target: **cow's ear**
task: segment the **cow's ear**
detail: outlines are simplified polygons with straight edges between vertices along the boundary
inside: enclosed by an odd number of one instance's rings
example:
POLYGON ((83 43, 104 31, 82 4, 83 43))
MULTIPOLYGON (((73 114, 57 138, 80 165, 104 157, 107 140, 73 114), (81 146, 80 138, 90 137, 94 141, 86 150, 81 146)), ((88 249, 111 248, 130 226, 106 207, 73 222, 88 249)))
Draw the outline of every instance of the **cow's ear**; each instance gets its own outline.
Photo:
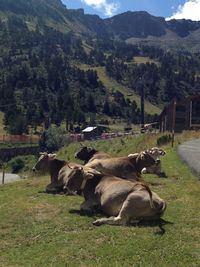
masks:
POLYGON ((90 169, 92 170, 88 170, 86 175, 87 177, 87 179, 92 179, 95 175, 99 175, 102 173, 94 169, 90 169))
POLYGON ((87 172, 94 174, 95 176, 95 174, 98 175, 103 174, 95 169, 91 169, 93 170, 87 172))
POLYGON ((145 159, 145 154, 147 153, 143 152, 140 154, 140 159, 143 160, 145 159))
POLYGON ((162 155, 163 157, 166 153, 166 151, 162 150, 160 152, 161 157, 162 155))
POLYGON ((145 153, 147 153, 151 155, 153 154, 153 150, 151 149, 147 149, 146 151, 145 149, 145 153))
POLYGON ((81 166, 76 166, 76 165, 72 167, 71 167, 67 164, 70 169, 82 171, 83 169, 83 167, 81 166))
POLYGON ((133 153, 135 154, 130 154, 129 153, 128 158, 135 159, 138 157, 139 153, 133 153))

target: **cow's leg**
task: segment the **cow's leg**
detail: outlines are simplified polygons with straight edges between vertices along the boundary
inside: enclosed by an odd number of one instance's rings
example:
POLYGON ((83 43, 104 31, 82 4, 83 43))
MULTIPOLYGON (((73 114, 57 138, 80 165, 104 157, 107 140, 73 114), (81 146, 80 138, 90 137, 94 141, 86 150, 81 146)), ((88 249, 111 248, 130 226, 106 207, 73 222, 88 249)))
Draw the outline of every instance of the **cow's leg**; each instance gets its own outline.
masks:
POLYGON ((120 225, 126 225, 128 223, 129 219, 130 200, 130 195, 131 195, 130 193, 124 202, 120 211, 118 215, 119 216, 113 216, 106 218, 97 219, 97 220, 93 222, 93 224, 98 226, 102 224, 120 225))
POLYGON ((51 183, 47 185, 46 188, 46 193, 55 194, 61 192, 61 189, 56 186, 56 183, 51 183))
POLYGON ((94 212, 99 205, 99 201, 98 203, 95 199, 89 199, 85 201, 81 204, 80 209, 80 210, 82 214, 86 213, 90 213, 90 214, 94 212))
POLYGON ((104 224, 117 225, 124 225, 126 224, 126 220, 125 220, 119 216, 115 217, 113 216, 111 217, 98 219, 92 223, 97 226, 104 224))
POLYGON ((114 217, 112 215, 112 217, 97 219, 97 220, 93 222, 93 224, 98 226, 102 224, 121 225, 125 225, 129 223, 130 219, 137 219, 138 209, 137 205, 138 201, 141 201, 141 199, 140 195, 134 192, 131 193, 130 193, 124 202, 118 216, 114 217))

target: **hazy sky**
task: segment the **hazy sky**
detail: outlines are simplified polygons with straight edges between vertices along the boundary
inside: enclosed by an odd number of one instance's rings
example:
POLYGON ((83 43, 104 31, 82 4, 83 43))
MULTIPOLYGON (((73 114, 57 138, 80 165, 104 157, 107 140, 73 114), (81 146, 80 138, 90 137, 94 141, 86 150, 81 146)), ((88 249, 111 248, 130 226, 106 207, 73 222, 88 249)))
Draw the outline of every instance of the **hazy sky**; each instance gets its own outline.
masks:
POLYGON ((178 19, 182 18, 196 20, 200 20, 200 0, 62 0, 66 7, 70 9, 84 8, 86 14, 96 14, 103 18, 113 16, 117 14, 122 13, 128 10, 133 11, 137 11, 144 10, 155 16, 160 16, 164 17, 168 19, 174 18, 178 19))

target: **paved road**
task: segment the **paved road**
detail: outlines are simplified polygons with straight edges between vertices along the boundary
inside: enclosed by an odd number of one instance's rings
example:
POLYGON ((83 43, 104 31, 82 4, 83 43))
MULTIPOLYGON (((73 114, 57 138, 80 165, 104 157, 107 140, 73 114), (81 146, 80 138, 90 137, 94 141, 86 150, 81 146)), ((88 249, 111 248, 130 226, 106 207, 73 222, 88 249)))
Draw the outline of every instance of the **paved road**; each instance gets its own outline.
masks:
POLYGON ((194 140, 188 141, 178 146, 178 153, 181 158, 188 164, 194 173, 198 175, 199 178, 200 176, 200 139, 198 139, 194 140))
MULTIPOLYGON (((19 175, 15 174, 6 173, 5 175, 4 182, 5 183, 10 183, 21 179, 19 175)), ((0 184, 2 184, 2 173, 0 173, 0 184)))

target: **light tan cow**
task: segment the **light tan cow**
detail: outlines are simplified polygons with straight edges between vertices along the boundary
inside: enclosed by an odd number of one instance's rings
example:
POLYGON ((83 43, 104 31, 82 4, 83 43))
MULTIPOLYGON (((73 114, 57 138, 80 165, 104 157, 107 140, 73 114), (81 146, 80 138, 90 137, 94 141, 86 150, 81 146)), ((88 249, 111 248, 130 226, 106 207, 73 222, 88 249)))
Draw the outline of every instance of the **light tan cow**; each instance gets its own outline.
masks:
POLYGON ((140 152, 142 153, 137 153, 130 155, 132 156, 124 157, 119 157, 103 159, 95 159, 92 161, 87 163, 85 166, 95 169, 103 174, 108 175, 112 175, 126 179, 136 180, 140 180, 141 178, 141 171, 142 171, 144 167, 148 167, 153 165, 156 163, 154 159, 149 153, 145 152, 140 152))
POLYGON ((131 181, 108 175, 104 175, 86 166, 80 167, 75 166, 71 170, 66 181, 65 188, 70 191, 79 191, 81 188, 85 200, 81 205, 80 209, 83 211, 92 212, 97 208, 103 213, 107 215, 108 217, 98 219, 93 222, 94 225, 109 224, 120 225, 124 225, 137 220, 151 220, 160 218, 163 214, 166 208, 166 202, 160 198, 157 194, 151 191, 148 186, 141 182, 131 181))
POLYGON ((68 163, 67 161, 63 160, 56 159, 56 154, 49 154, 46 152, 41 152, 38 160, 34 167, 33 166, 32 171, 36 172, 37 171, 44 173, 50 173, 50 177, 51 181, 46 187, 46 192, 49 193, 58 193, 63 192, 64 177, 63 173, 63 171, 67 177, 68 172, 70 169, 69 164, 71 167, 76 165, 78 166, 82 166, 75 163, 68 163))
MULTIPOLYGON (((147 153, 151 155, 154 158, 155 162, 156 163, 150 166, 146 166, 142 169, 141 173, 144 174, 155 174, 159 176, 160 177, 166 177, 166 175, 161 169, 161 162, 160 157, 165 155, 167 153, 162 149, 157 147, 153 147, 150 149, 146 150, 147 153)), ((133 157, 131 156, 138 154, 136 153, 134 154, 129 154, 128 157, 133 157)))

